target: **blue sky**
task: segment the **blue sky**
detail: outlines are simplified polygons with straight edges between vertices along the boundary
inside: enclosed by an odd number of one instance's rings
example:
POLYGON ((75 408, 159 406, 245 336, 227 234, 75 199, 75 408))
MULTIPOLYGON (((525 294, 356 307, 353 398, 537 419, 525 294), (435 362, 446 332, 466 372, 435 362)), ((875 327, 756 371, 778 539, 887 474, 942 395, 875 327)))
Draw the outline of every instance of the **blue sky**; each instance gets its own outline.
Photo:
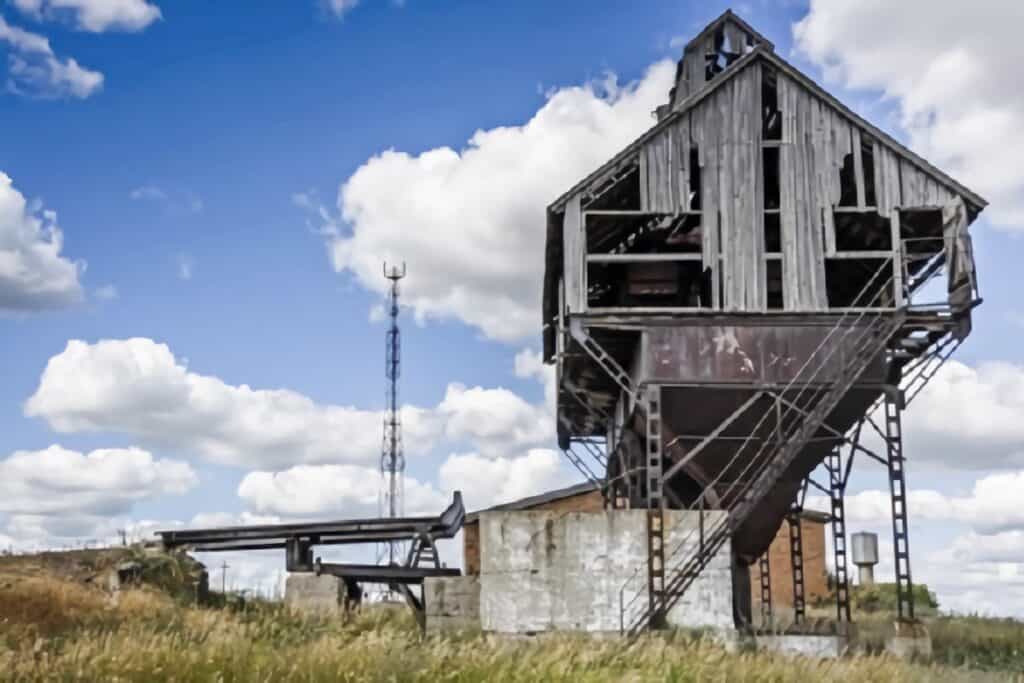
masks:
MULTIPOLYGON (((0 458, 57 444, 74 453, 139 447, 151 455, 130 472, 116 470, 102 483, 71 455, 55 461, 47 483, 21 482, 10 497, 78 495, 95 485, 87 503, 47 515, 13 504, 0 509, 0 537, 19 545, 103 536, 120 524, 210 519, 368 513, 376 490, 373 448, 346 445, 379 438, 379 416, 367 415, 340 439, 337 458, 316 450, 292 427, 279 442, 263 434, 245 390, 289 390, 313 407, 293 409, 295 421, 383 408, 383 325, 370 317, 380 300, 382 258, 407 260, 409 308, 404 309, 402 400, 431 414, 408 439, 410 477, 418 482, 409 502, 436 507, 455 484, 478 487, 478 504, 572 480, 569 466, 550 459, 549 376, 533 367, 541 320, 534 289, 544 205, 651 123, 645 113, 668 96, 663 79, 686 39, 726 8, 724 3, 454 2, 364 0, 341 15, 315 0, 275 3, 78 0, 58 11, 46 0, 7 0, 0 8, 6 26, 48 38, 54 58, 102 74, 102 85, 77 94, 43 78, 27 94, 13 67, 19 57, 43 58, 0 34, 6 91, 0 94, 0 168, 20 196, 55 214, 63 239, 60 258, 80 263, 80 292, 58 305, 25 304, 0 315, 0 458), (330 482, 305 512, 269 502, 274 491, 304 497, 272 475, 296 469, 294 482, 330 482), (221 382, 213 407, 174 392, 187 374, 221 382), (85 355, 42 378, 49 359, 62 357, 70 339, 85 342, 85 355), (568 145, 548 160, 539 141, 554 139, 561 127, 586 144, 568 145), (161 360, 182 376, 165 386, 138 368, 161 360), (159 16, 89 14, 89 9, 158 7, 159 16), (167 355, 123 341, 141 337, 167 346, 167 355), (159 459, 185 464, 192 475, 153 466, 159 459), (53 519, 85 516, 72 535, 53 519), (145 411, 155 395, 172 418, 145 411), (138 496, 109 493, 128 480, 138 496), (101 354, 99 340, 118 340, 101 354), (316 470, 337 465, 361 470, 316 470)), ((734 8, 776 43, 776 49, 884 128, 967 175, 994 204, 973 227, 984 305, 975 317, 975 332, 957 356, 968 374, 996 360, 1006 366, 963 380, 1011 415, 1020 405, 1022 311, 1018 301, 1022 178, 988 187, 969 155, 928 133, 962 113, 875 69, 863 54, 821 48, 838 22, 868 21, 847 1, 755 3, 734 8), (801 45, 794 47, 792 25, 809 17, 801 45), (919 122, 922 97, 932 109, 932 124, 919 122)), ((909 436, 910 486, 964 499, 985 476, 1018 477, 1024 436, 1005 425, 980 425, 999 433, 984 463, 967 467, 951 456, 916 458, 909 436)), ((917 520, 923 555, 939 553, 975 533, 1019 549, 1010 559, 975 558, 982 576, 1024 576, 1024 543, 1014 520, 996 530, 981 529, 969 510, 962 518, 917 520)), ((962 414, 955 391, 928 399, 926 410, 962 414)), ((922 414, 919 450, 933 449, 944 433, 922 414)), ((934 572, 950 596, 992 595, 934 572)), ((885 479, 865 472, 853 484, 870 495, 885 479)), ((1024 611, 1024 579, 1011 579, 1019 600, 1011 609, 1024 611)), ((867 510, 862 525, 886 526, 867 510)), ((917 60, 940 59, 922 47, 917 60)))

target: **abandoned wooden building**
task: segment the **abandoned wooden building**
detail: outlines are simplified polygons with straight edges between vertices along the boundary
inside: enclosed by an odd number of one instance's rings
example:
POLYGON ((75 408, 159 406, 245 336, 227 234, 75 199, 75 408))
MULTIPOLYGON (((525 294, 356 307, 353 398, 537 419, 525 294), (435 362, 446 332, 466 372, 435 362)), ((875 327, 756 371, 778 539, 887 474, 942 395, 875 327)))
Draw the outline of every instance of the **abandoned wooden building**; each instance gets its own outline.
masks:
MULTIPOLYGON (((543 316, 544 358, 557 366, 559 446, 602 494, 607 508, 647 509, 648 600, 624 617, 628 631, 654 626, 725 543, 730 545, 736 573, 768 561, 766 552, 786 518, 799 514, 808 487, 819 489, 832 501, 828 519, 834 538, 838 620, 848 620, 843 495, 853 459, 880 462, 890 478, 900 616, 913 618, 900 413, 971 330, 971 310, 980 302, 968 229, 987 202, 847 107, 776 53, 771 42, 729 11, 688 43, 678 64, 675 84, 650 130, 553 202, 547 210, 543 316), (699 525, 700 543, 682 550, 666 545, 665 509, 728 512, 699 525), (859 439, 862 430, 879 431, 886 450, 874 453, 859 439), (819 482, 812 474, 823 464, 828 477, 819 482)), ((790 525, 793 562, 802 559, 800 525, 790 525)), ((803 617, 803 599, 796 599, 796 619, 803 617)))

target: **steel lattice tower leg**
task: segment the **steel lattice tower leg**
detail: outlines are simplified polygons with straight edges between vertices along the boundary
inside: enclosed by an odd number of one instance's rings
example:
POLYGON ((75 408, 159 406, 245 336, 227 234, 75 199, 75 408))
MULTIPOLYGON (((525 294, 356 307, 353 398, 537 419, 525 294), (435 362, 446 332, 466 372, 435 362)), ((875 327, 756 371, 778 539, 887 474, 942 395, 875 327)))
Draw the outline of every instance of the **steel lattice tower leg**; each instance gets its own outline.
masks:
POLYGON ((845 526, 845 509, 844 500, 845 484, 843 478, 841 449, 837 446, 826 459, 826 466, 829 472, 830 486, 831 520, 835 569, 837 618, 837 622, 850 622, 849 581, 848 577, 845 526))
POLYGON ((898 613, 899 619, 914 620, 913 588, 909 555, 905 476, 901 426, 902 397, 896 389, 885 392, 885 420, 888 472, 889 476, 892 510, 893 536, 898 613))
POLYGON ((663 468, 662 453, 661 389, 659 385, 648 386, 646 399, 647 421, 646 465, 645 471, 648 503, 647 518, 649 598, 650 602, 651 627, 660 627, 664 620, 665 588, 664 541, 664 527, 662 479, 663 468))
POLYGON ((761 628, 771 627, 773 619, 771 581, 770 558, 770 549, 762 555, 759 560, 759 572, 761 596, 761 628))
POLYGON ((792 569, 794 620, 794 624, 802 624, 805 619, 805 595, 802 540, 802 532, 799 506, 794 504, 788 517, 790 536, 790 549, 792 569))

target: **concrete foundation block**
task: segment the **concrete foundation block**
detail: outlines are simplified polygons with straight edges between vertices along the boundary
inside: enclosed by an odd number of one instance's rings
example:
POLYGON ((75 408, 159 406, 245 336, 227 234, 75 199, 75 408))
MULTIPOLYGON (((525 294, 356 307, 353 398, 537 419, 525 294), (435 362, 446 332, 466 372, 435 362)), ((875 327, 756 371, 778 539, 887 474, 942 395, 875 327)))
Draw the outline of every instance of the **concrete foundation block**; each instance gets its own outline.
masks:
POLYGON ((822 659, 832 659, 842 657, 848 651, 849 641, 845 636, 837 635, 772 634, 774 635, 756 635, 755 642, 758 649, 778 653, 795 656, 803 656, 822 659))
POLYGON ((289 608, 309 613, 328 614, 337 614, 343 612, 343 599, 346 593, 343 580, 338 577, 326 574, 318 575, 311 573, 290 573, 286 579, 285 592, 285 603, 289 608))
POLYGON ((424 580, 423 588, 424 594, 425 628, 428 633, 480 630, 480 582, 478 576, 461 576, 459 577, 431 577, 424 580))
MULTIPOLYGON (((647 605, 647 512, 642 510, 608 510, 597 512, 534 511, 490 511, 480 514, 480 620, 483 631, 526 634, 553 631, 577 631, 591 633, 619 633, 641 617, 647 605)), ((665 616, 669 627, 733 630, 731 551, 726 544, 710 562, 679 603, 665 616)), ((669 568, 695 549, 699 539, 697 514, 684 511, 665 511, 665 546, 668 553, 681 548, 669 568)), ((705 514, 705 524, 709 527, 720 521, 714 512, 705 514)))

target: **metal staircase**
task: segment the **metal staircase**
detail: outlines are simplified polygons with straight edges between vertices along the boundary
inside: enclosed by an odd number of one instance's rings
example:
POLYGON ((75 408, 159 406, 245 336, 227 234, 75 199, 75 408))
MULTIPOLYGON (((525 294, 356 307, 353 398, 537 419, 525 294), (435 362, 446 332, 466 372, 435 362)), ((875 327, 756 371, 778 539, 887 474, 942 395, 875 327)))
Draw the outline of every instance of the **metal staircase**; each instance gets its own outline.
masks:
POLYGON ((827 418, 872 362, 888 349, 893 338, 906 319, 906 310, 902 308, 883 308, 892 289, 892 270, 886 279, 884 265, 872 277, 847 311, 841 316, 789 382, 778 394, 782 401, 770 406, 715 479, 707 484, 698 504, 713 487, 721 504, 706 519, 703 506, 693 505, 691 511, 700 510, 700 521, 669 551, 663 545, 671 531, 665 527, 662 502, 650 513, 661 519, 647 522, 649 531, 657 530, 657 539, 649 539, 649 546, 658 549, 620 591, 620 624, 624 633, 634 637, 647 628, 658 625, 724 545, 764 499, 800 453, 817 434, 827 418), (750 448, 761 428, 769 420, 778 421, 777 438, 763 439, 758 449, 750 448), (648 576, 648 592, 633 587, 642 573, 648 576), (721 478, 735 466, 743 469, 728 482, 721 478))

